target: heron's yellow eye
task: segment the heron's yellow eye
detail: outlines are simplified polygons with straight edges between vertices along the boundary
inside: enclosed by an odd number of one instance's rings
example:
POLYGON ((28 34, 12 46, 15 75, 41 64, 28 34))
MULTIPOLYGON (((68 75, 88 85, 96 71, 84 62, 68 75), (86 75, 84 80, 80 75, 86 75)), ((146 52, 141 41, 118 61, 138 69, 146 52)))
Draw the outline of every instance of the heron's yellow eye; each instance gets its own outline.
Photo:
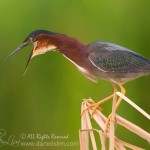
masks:
POLYGON ((29 43, 33 42, 33 38, 29 38, 28 43, 29 43))

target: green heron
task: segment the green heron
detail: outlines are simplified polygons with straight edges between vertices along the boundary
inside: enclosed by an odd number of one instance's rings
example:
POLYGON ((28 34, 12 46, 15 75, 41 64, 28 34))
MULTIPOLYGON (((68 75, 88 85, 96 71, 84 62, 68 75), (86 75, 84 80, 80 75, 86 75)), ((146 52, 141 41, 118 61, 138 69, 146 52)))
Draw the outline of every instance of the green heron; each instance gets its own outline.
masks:
MULTIPOLYGON (((125 90, 122 85, 127 82, 135 79, 142 76, 150 74, 150 61, 141 55, 121 46, 111 43, 102 41, 98 41, 87 45, 74 38, 68 36, 64 34, 56 33, 44 30, 36 30, 27 36, 24 42, 14 51, 5 59, 7 59, 26 46, 33 43, 33 48, 27 62, 26 70, 30 61, 33 57, 38 55, 43 54, 49 51, 57 51, 61 53, 71 62, 76 66, 79 71, 89 79, 95 82, 99 79, 103 79, 111 82, 114 88, 114 92, 117 90, 116 85, 120 86, 121 93, 125 95, 125 90)), ((104 99, 99 102, 92 104, 87 108, 94 107, 95 111, 99 106, 99 105, 112 98, 114 96, 110 94, 110 96, 104 99)), ((120 97, 116 105, 116 110, 119 105, 122 99, 120 97)))

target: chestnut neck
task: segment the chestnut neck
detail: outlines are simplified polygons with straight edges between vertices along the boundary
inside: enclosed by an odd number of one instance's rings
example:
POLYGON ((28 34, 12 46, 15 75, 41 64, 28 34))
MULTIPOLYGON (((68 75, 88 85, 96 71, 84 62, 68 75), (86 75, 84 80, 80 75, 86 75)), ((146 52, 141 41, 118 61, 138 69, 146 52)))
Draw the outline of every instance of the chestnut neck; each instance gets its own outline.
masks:
POLYGON ((79 59, 80 56, 86 53, 84 49, 85 48, 85 44, 76 39, 63 34, 51 34, 49 35, 45 35, 45 37, 46 38, 42 39, 44 37, 41 37, 41 41, 44 40, 45 42, 45 44, 49 45, 53 45, 57 47, 58 51, 64 55, 68 58, 74 61, 77 59, 79 59))
POLYGON ((38 37, 41 44, 41 45, 44 44, 44 46, 48 47, 48 46, 52 45, 57 48, 60 53, 61 53, 71 61, 84 75, 93 81, 95 81, 95 78, 93 74, 93 69, 95 68, 89 60, 88 57, 88 52, 89 52, 87 48, 86 49, 86 44, 83 43, 76 39, 63 34, 48 34, 50 35, 45 34, 44 36, 42 35, 38 37))

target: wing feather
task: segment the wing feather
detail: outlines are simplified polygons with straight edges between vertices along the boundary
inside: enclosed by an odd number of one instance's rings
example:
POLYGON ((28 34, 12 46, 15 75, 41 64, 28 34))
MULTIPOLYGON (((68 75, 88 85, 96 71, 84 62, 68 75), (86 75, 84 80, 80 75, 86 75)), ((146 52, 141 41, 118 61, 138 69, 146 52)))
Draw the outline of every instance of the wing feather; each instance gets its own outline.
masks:
POLYGON ((123 47, 119 46, 115 44, 104 42, 97 42, 95 43, 89 44, 88 46, 90 50, 90 52, 88 58, 94 66, 95 66, 100 70, 104 71, 105 72, 134 72, 139 71, 142 67, 143 66, 149 64, 150 66, 150 61, 145 58, 142 56, 134 52, 123 47))

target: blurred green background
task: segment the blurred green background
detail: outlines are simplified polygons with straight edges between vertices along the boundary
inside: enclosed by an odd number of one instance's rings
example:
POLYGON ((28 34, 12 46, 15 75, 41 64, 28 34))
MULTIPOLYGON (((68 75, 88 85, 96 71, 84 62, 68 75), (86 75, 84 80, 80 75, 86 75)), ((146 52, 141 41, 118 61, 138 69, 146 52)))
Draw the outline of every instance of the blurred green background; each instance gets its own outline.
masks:
MULTIPOLYGON (((97 0, 34 0, 16 0, 10 1, 6 0, 0 2, 0 51, 0 66, 1 70, 0 77, 0 129, 6 130, 6 135, 0 138, 6 141, 11 135, 15 135, 15 139, 18 140, 21 133, 30 134, 42 134, 69 135, 69 139, 61 141, 78 142, 79 138, 78 132, 80 128, 80 112, 82 99, 90 97, 97 101, 111 94, 113 90, 111 84, 105 81, 100 80, 98 84, 93 83, 87 79, 67 60, 60 53, 51 52, 39 56, 33 59, 25 76, 22 76, 28 56, 31 50, 32 46, 28 46, 5 63, 1 61, 11 52, 16 49, 30 32, 37 29, 45 29, 51 31, 62 33, 75 37, 84 42, 89 43, 100 40, 116 43, 133 50, 149 58, 150 58, 150 1, 146 0, 139 1, 135 0, 111 0, 107 1, 97 0)), ((150 77, 146 76, 126 84, 127 96, 147 112, 150 113, 150 77)), ((138 112, 126 103, 122 101, 117 113, 150 132, 150 122, 138 112)), ((122 128, 117 125, 116 132, 117 136, 126 141, 146 149, 150 149, 150 145, 144 140, 122 128)), ((3 145, 0 149, 13 149, 24 150, 29 149, 38 150, 42 149, 47 150, 47 149, 78 150, 80 146, 66 147, 21 147, 15 148, 3 145)), ((104 113, 108 115, 111 109, 111 101, 103 105, 104 113)), ((28 141, 34 141, 29 137, 28 141)))

